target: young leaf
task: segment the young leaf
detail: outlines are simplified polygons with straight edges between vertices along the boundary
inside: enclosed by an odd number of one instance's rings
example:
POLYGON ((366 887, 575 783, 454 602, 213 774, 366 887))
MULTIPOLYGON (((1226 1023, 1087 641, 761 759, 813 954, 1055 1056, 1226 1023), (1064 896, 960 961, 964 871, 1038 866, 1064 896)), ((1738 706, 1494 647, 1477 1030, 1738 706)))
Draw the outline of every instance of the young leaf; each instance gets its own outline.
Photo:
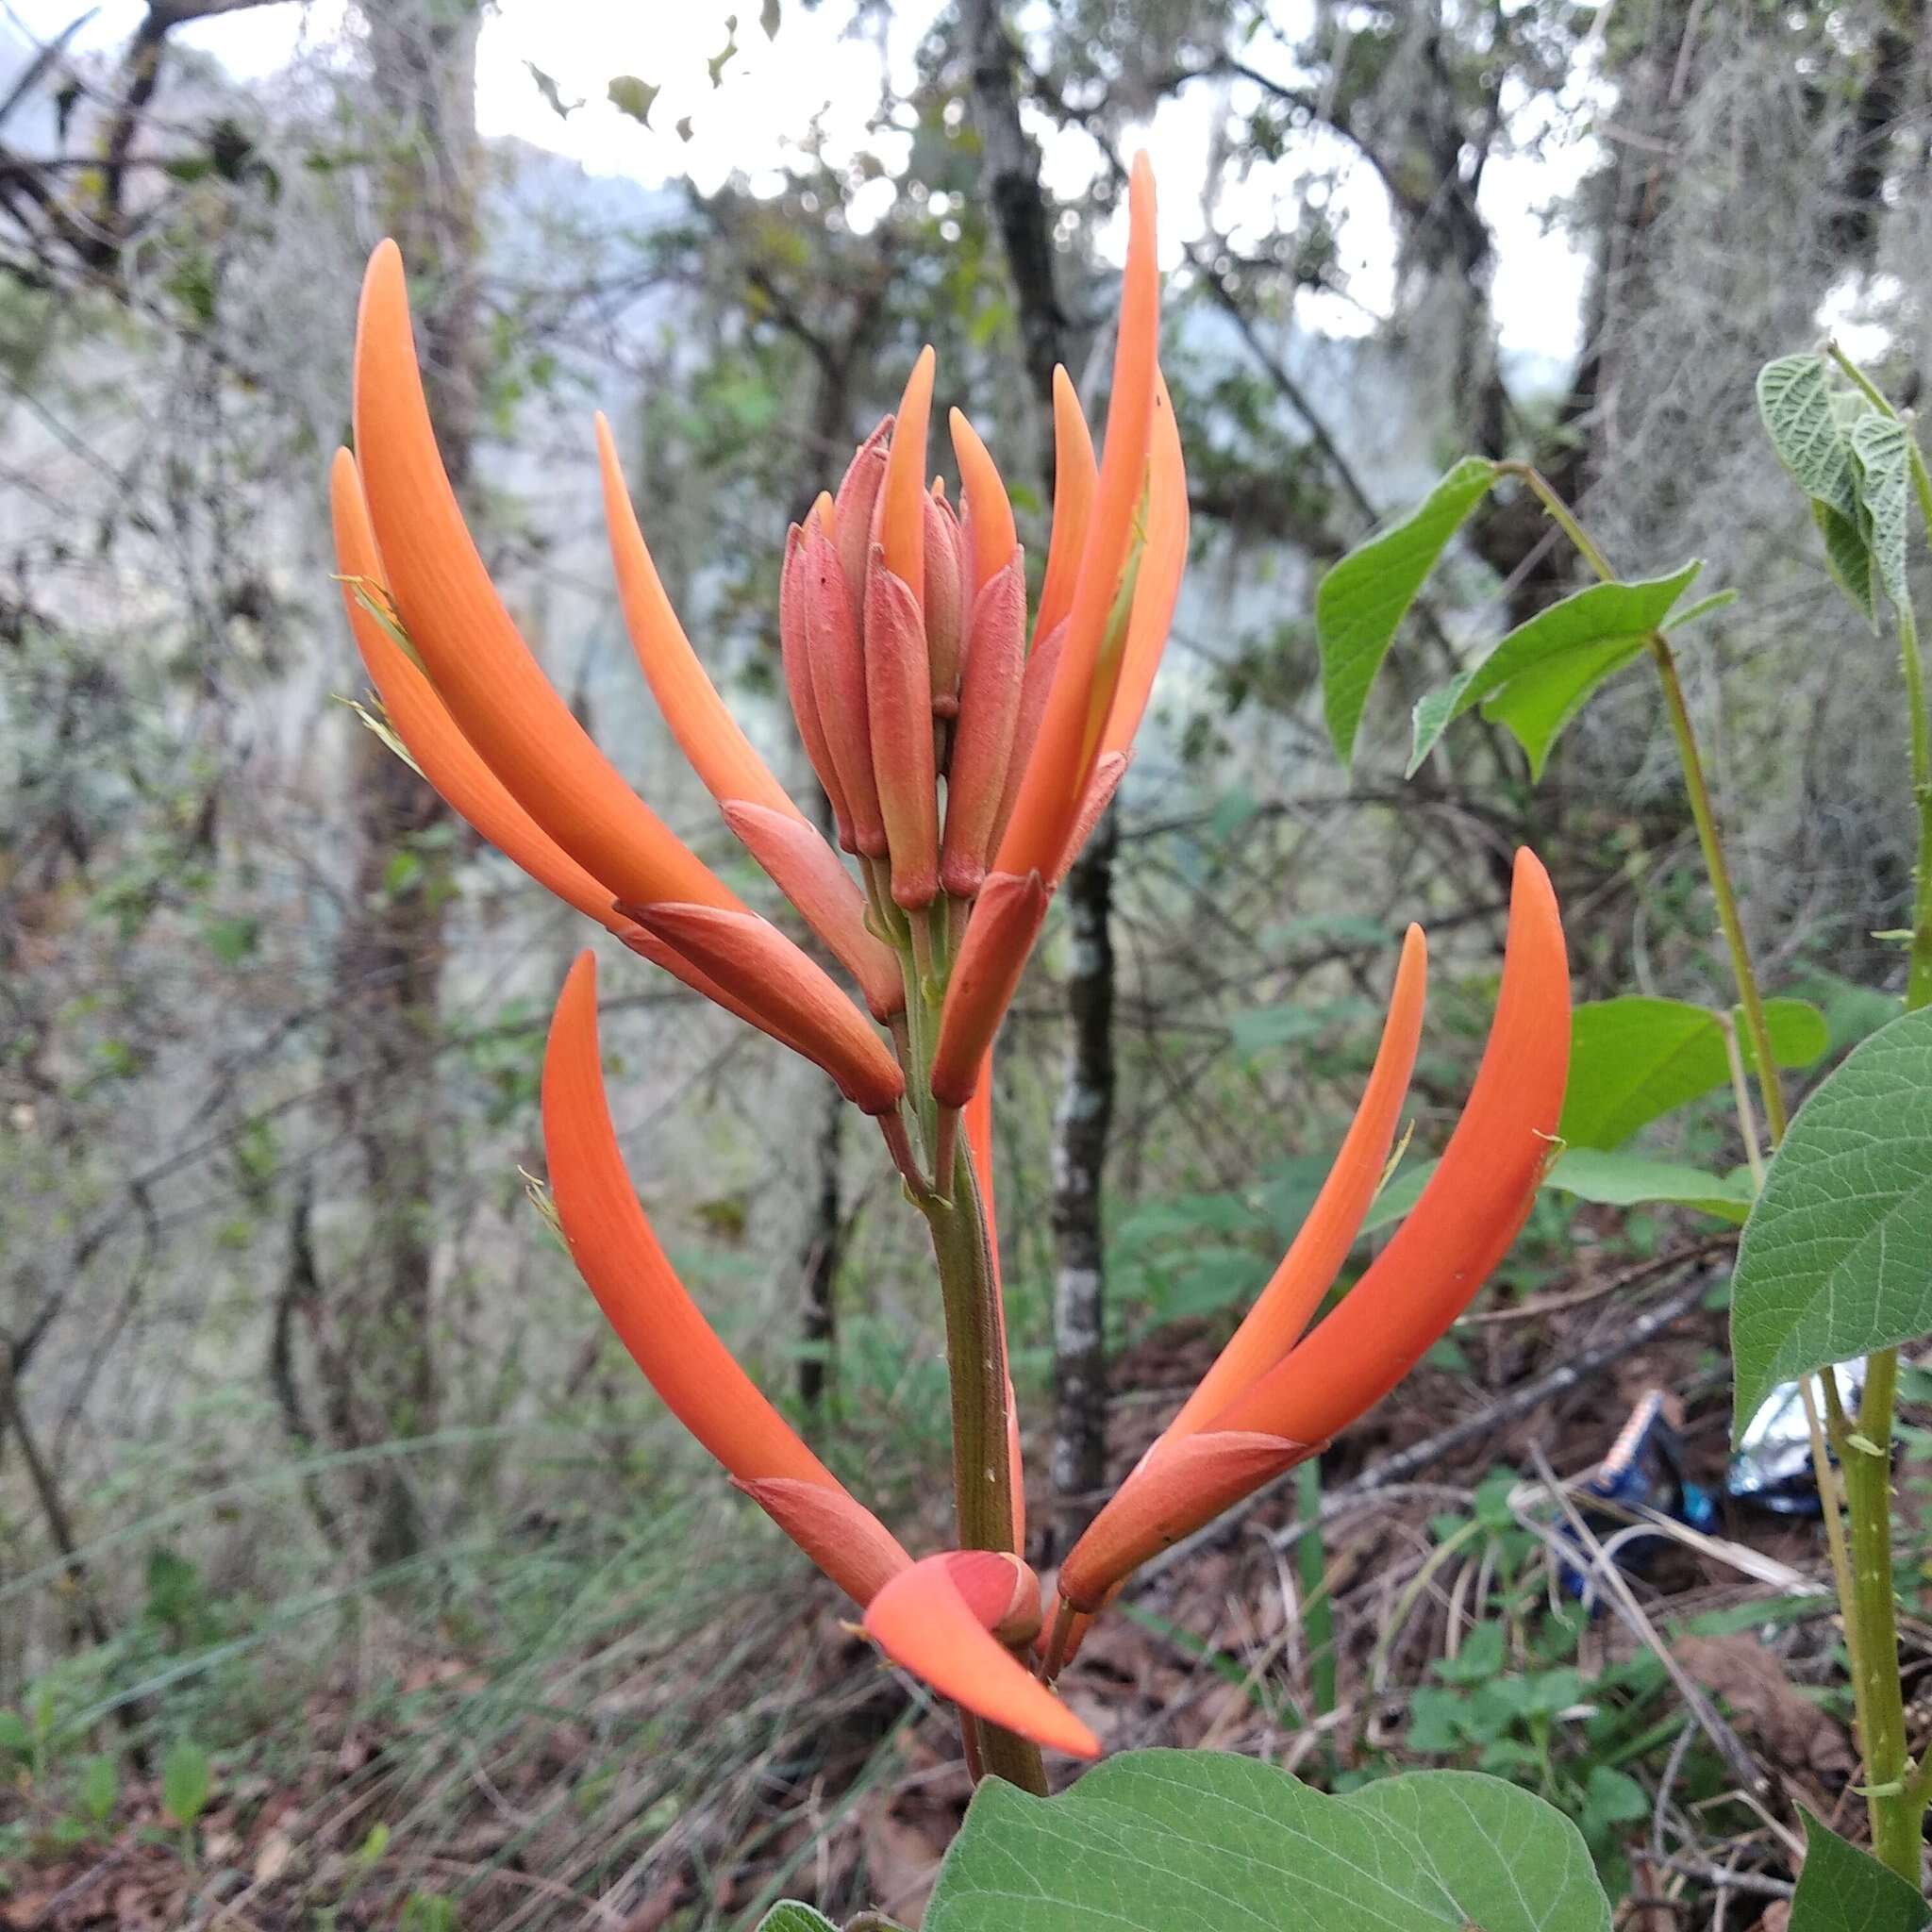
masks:
POLYGON ((191 1740, 182 1739, 170 1749, 161 1768, 161 1794, 164 1810, 175 1823, 185 1829, 192 1826, 205 1807, 210 1792, 210 1766, 207 1754, 191 1740))
POLYGON ((1740 1428, 1775 1384, 1932 1330, 1932 1008, 1897 1019, 1856 1049, 1807 1101, 1771 1163, 1763 1191, 1746 1226, 1733 1280, 1732 1334, 1740 1428))
POLYGON ((1244 1927, 1246 1932, 1382 1932, 1481 1927, 1483 1932, 1609 1932, 1610 1910, 1580 1833, 1561 1812, 1528 1791, 1478 1773, 1414 1773, 1380 1780, 1345 1796, 1324 1796, 1268 1764, 1210 1751, 1146 1750, 1111 1757, 1056 1798, 1035 1798, 996 1778, 981 1784, 945 1862, 924 1922, 928 1932, 1175 1932, 1175 1927, 1244 1927))
POLYGON ((1800 1806, 1807 1850, 1791 1906, 1789 1932, 1925 1932, 1932 1911, 1911 1884, 1861 1850, 1841 1839, 1800 1806))
POLYGON ((1553 1165, 1543 1185, 1589 1202, 1618 1206, 1663 1203, 1692 1208, 1736 1224, 1743 1224, 1753 1199, 1748 1174, 1718 1175, 1689 1166, 1591 1147, 1565 1151, 1553 1165))
POLYGON ((1855 525, 1857 518, 1857 498, 1850 447, 1834 408, 1828 366, 1823 356, 1807 353, 1776 358, 1761 367, 1756 383, 1759 413, 1777 457, 1808 496, 1855 525))
MULTIPOLYGON (((1698 574, 1702 564, 1694 560, 1671 576, 1629 583, 1600 583, 1579 591, 1537 614, 1505 637, 1483 660, 1419 700, 1414 709, 1412 749, 1407 774, 1412 776, 1451 722, 1479 702, 1503 695, 1516 679, 1534 678, 1536 696, 1527 708, 1538 722, 1531 727, 1541 749, 1532 753, 1540 771, 1542 751, 1593 686, 1627 662, 1650 633, 1659 627, 1677 598, 1698 574)), ((1507 708, 1489 712, 1509 723, 1507 708)))
POLYGON ((759 1923, 756 1932, 838 1932, 838 1926, 809 1907, 791 1901, 785 1901, 774 1907, 759 1923))
POLYGON ((1822 502, 1813 500, 1810 508, 1824 541, 1828 570, 1836 581, 1871 625, 1876 625, 1875 561, 1857 521, 1844 516, 1822 502))
MULTIPOLYGON (((1572 1147, 1615 1149, 1643 1124, 1728 1083, 1729 1066, 1722 1024, 1716 1013, 1683 1002, 1639 996, 1625 996, 1579 1006, 1574 1013, 1570 1077, 1558 1135, 1572 1147)), ((1829 1042, 1824 1017, 1808 1001, 1774 998, 1764 1004, 1774 1057, 1783 1068, 1802 1068, 1820 1058, 1829 1042)), ((1747 1070, 1756 1066, 1748 1037, 1740 1034, 1740 1046, 1747 1070)))
POLYGON ((1498 468, 1490 460, 1473 457, 1462 459, 1439 481, 1424 503, 1408 516, 1353 551, 1325 575, 1317 590, 1316 621, 1327 727, 1340 758, 1348 765, 1368 694, 1398 626, 1447 543, 1495 481, 1498 468))
POLYGON ((1597 687, 1643 654, 1646 640, 1619 638, 1564 654, 1518 676, 1481 705, 1484 717, 1508 729, 1529 758, 1532 780, 1540 780, 1550 748, 1597 687))
POLYGON ((1861 529, 1868 543, 1876 575, 1895 608, 1903 609, 1910 604, 1907 569, 1907 537, 1909 486, 1908 433, 1901 421, 1874 412, 1861 417, 1850 430, 1852 459, 1857 475, 1861 529))

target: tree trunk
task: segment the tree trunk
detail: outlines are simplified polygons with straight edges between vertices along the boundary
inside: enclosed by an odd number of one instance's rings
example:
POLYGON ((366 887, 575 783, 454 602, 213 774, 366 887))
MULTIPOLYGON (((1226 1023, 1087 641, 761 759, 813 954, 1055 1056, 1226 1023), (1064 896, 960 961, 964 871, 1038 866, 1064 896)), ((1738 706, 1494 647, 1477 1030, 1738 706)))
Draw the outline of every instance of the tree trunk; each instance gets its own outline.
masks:
MULTIPOLYGON (((346 1448, 423 1435, 435 1428, 437 1403, 433 1342, 434 1209, 442 1101, 435 1066, 447 897, 440 859, 421 836, 444 816, 437 799, 416 774, 366 731, 357 737, 349 772, 356 851, 353 899, 335 959, 340 1019, 335 1053, 357 1071, 345 1102, 361 1171, 363 1244, 321 1312, 331 1430, 346 1448)), ((371 69, 390 164, 379 194, 385 225, 404 249, 429 403, 445 463, 458 491, 468 478, 475 404, 474 356, 478 151, 474 104, 478 11, 466 0, 408 0, 367 8, 371 69)), ((423 1544, 422 1513, 407 1462, 398 1457, 369 1466, 358 1479, 370 1560, 379 1567, 408 1557, 423 1544)))

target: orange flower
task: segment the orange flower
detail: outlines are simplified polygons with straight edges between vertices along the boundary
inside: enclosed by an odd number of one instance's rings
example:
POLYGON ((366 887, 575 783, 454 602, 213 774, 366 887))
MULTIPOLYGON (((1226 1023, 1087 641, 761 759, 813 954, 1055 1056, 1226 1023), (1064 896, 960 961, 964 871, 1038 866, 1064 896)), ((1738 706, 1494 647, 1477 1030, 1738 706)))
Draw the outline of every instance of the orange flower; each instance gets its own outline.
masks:
POLYGON ((1028 1643, 1041 1621, 1039 1582, 1019 1558, 987 1552, 952 1552, 914 1564, 891 1533, 842 1487, 752 1383, 701 1314, 671 1267, 635 1195, 617 1145, 602 1075, 593 958, 586 952, 574 965, 556 1009, 545 1056, 542 1089, 544 1140, 553 1199, 570 1254, 617 1335, 667 1407, 816 1565, 866 1610, 866 1628, 886 1653, 968 1709, 1049 1746, 1090 1757, 1099 1751, 1091 1733, 1016 1659, 1011 1647, 1028 1643))
POLYGON ((1364 1175, 1392 1127, 1391 1094, 1413 1052, 1411 1008, 1420 1003, 1420 952, 1410 941, 1368 1096, 1311 1223, 1305 1255, 1294 1251, 1208 1379, 1215 1385, 1208 1404, 1190 1405, 1091 1524, 1061 1566, 1059 1594, 1074 1610, 1091 1613, 1132 1569, 1291 1464, 1306 1458, 1390 1391, 1459 1314, 1520 1232, 1551 1154, 1567 1076, 1570 1032, 1568 965, 1556 897, 1541 864, 1526 850, 1518 852, 1501 989, 1488 1043, 1470 1097, 1438 1168, 1402 1227, 1349 1294, 1304 1341, 1293 1338, 1327 1282, 1317 1265, 1339 1259, 1370 1201, 1364 1175))
POLYGON ((618 1149, 603 1084, 596 1008, 594 958, 587 952, 575 961, 555 1011, 543 1065, 542 1108, 545 1150, 556 1209, 573 1259, 625 1348, 674 1413, 742 1486, 806 1546, 814 1560, 861 1605, 910 1560, 889 1533, 847 1493, 739 1367, 679 1282, 637 1200, 618 1149))

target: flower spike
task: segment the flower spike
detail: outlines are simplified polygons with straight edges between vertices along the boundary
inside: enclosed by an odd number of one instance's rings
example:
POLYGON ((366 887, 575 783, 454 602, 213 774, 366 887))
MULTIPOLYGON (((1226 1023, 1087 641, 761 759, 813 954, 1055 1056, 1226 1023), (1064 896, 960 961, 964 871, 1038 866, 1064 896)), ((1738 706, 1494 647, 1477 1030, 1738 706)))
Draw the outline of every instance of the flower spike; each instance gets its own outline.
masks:
POLYGON ((610 766, 544 676, 496 594, 460 511, 435 444, 415 353, 400 253, 387 241, 372 255, 360 302, 355 364, 355 428, 358 462, 371 522, 400 616, 440 696, 463 734, 529 816, 575 860, 620 896, 638 902, 665 898, 735 908, 738 900, 646 807, 610 766))
POLYGON ((1471 1095, 1434 1175, 1400 1229, 1349 1294, 1310 1334, 1188 1433, 1158 1443, 1076 1542, 1059 1572, 1060 1594, 1074 1609, 1092 1612, 1131 1571, 1155 1552, 1199 1528, 1239 1497, 1312 1453, 1389 1392, 1466 1307, 1523 1227, 1552 1150, 1567 1076, 1570 1037, 1569 966, 1555 895, 1543 868, 1526 849, 1518 852, 1499 1002, 1471 1095))
POLYGON ((908 1568, 910 1560, 886 1529, 847 1493, 743 1373, 685 1291, 638 1203, 616 1143, 602 1078, 592 956, 585 952, 572 968, 552 1024, 543 1070, 542 1105, 546 1155, 557 1212, 572 1257, 627 1351, 677 1418, 757 1500, 761 1487, 777 1501, 766 1507, 788 1533, 798 1524, 808 1554, 860 1604, 870 1603, 889 1578, 908 1568), (811 1506, 799 1506, 798 1491, 815 1491, 811 1506))
POLYGON ((1010 1568, 1018 1560, 983 1552, 956 1552, 923 1559, 891 1578, 866 1607, 864 1627, 889 1657, 965 1708, 1050 1748, 1091 1760, 1101 1747, 1091 1729, 1018 1661, 988 1626, 1000 1603, 1010 1599, 1010 1568))

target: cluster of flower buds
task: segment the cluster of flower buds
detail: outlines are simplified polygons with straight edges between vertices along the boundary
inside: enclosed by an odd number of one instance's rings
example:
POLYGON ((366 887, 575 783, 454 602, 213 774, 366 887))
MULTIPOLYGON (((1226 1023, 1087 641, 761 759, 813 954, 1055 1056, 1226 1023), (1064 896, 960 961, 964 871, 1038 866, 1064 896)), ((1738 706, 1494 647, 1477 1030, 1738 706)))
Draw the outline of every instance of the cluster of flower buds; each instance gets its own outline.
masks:
MULTIPOLYGON (((879 1124, 908 1183, 933 1201, 952 1191, 959 1123, 987 1227, 998 1318, 988 1067, 992 1041, 1061 879, 1122 779, 1168 633, 1188 547, 1187 487, 1177 430, 1159 371, 1154 182, 1136 163, 1106 437, 1098 461, 1070 381, 1056 372, 1056 515, 1033 624, 1012 508, 991 456, 961 414, 950 418, 961 509, 925 479, 934 357, 919 356, 900 404, 789 537, 780 586, 780 639, 791 706, 849 865, 780 786, 719 698, 663 591, 601 417, 596 431, 611 552, 625 624, 666 723, 729 826, 856 986, 861 1006, 785 933, 751 910, 655 816, 604 758, 538 666, 489 579, 437 452, 415 355, 400 257, 387 242, 375 252, 362 292, 355 368, 356 456, 339 452, 330 482, 348 621, 394 736, 451 808, 541 883, 688 986, 817 1063, 879 1124)), ((591 957, 580 957, 558 1003, 546 1055, 542 1108, 552 1191, 570 1252, 620 1338, 664 1400, 748 1494, 857 1602, 880 1647, 973 1713, 1058 1750, 1091 1756, 1098 1742, 1049 1687, 1085 1625, 1137 1564, 1319 1447, 1396 1382, 1454 1319, 1515 1237, 1538 1184, 1560 1111, 1569 1041, 1567 965, 1555 898, 1540 864, 1520 854, 1498 1012, 1470 1103, 1418 1208, 1336 1312, 1300 1339, 1345 1259, 1386 1166, 1421 1026, 1424 950, 1414 930, 1405 946, 1381 1050, 1357 1121, 1303 1232, 1221 1360, 1064 1562, 1050 1624, 1037 1578, 1008 1551, 952 1551, 917 1562, 835 1479, 733 1361, 670 1268, 624 1171, 602 1084, 591 957)), ((1015 1450, 1010 1549, 1024 1542, 1015 1450)))

